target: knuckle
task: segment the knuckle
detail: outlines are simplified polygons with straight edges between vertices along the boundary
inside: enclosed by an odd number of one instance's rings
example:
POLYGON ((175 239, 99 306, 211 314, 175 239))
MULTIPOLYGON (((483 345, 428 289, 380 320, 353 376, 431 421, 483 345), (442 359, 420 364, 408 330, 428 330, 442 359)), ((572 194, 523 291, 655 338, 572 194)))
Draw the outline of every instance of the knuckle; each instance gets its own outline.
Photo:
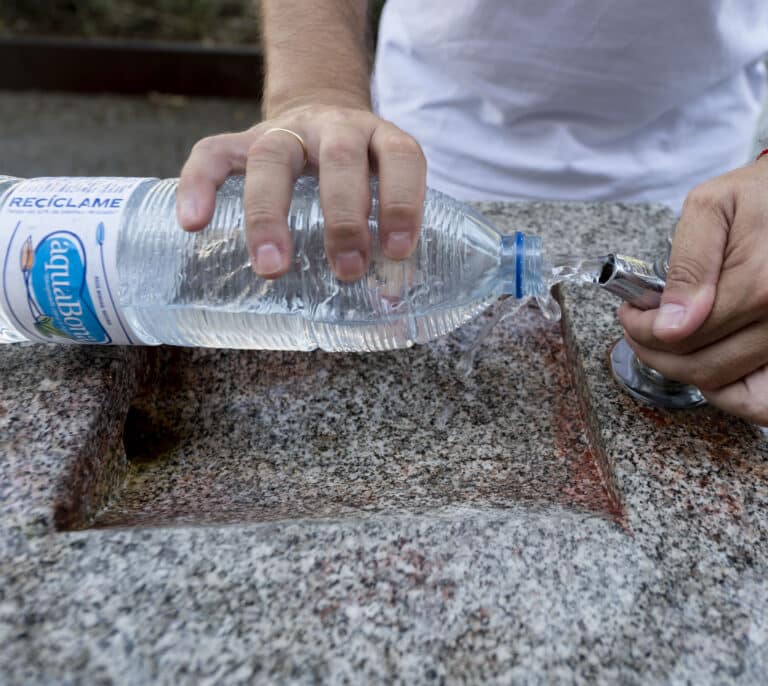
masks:
POLYGON ((718 186, 710 182, 706 182, 697 186, 689 192, 684 202, 683 211, 708 212, 718 211, 721 203, 721 194, 718 186))
POLYGON ((322 143, 321 157, 328 163, 334 166, 345 167, 358 164, 366 152, 364 143, 352 136, 335 136, 332 138, 328 139, 322 143))
POLYGON ((420 159, 424 159, 424 155, 421 147, 417 141, 411 136, 401 131, 394 131, 386 134, 382 142, 382 148, 389 154, 393 154, 399 156, 420 159))
POLYGON ((212 153, 216 151, 220 143, 220 136, 207 136, 197 141, 192 147, 192 151, 196 153, 212 153))
POLYGON ((249 164, 276 164, 285 165, 290 163, 291 155, 290 149, 280 141, 278 136, 262 136, 251 144, 248 149, 247 158, 249 164))
POLYGON ((306 116, 311 116, 323 126, 328 127, 335 128, 347 126, 351 124, 355 121, 355 113, 343 107, 335 107, 323 106, 315 111, 308 111, 306 116))
POLYGON ((685 255, 677 256, 670 265, 666 277, 667 284, 682 284, 695 286, 700 284, 705 273, 705 268, 701 261, 694 256, 686 253, 685 255))
POLYGON ((406 224, 412 224, 414 229, 417 227, 420 218, 421 208, 416 202, 394 200, 383 203, 381 207, 382 219, 387 223, 391 223, 399 225, 406 224))
POLYGON ((273 208, 265 206, 255 206, 246 208, 245 213, 245 218, 246 226, 253 230, 264 230, 279 226, 286 221, 286 218, 273 208))
POLYGON ((330 241, 336 243, 345 243, 360 242, 365 239, 367 232, 366 222, 362 218, 355 215, 347 214, 335 214, 326 220, 326 226, 330 241))

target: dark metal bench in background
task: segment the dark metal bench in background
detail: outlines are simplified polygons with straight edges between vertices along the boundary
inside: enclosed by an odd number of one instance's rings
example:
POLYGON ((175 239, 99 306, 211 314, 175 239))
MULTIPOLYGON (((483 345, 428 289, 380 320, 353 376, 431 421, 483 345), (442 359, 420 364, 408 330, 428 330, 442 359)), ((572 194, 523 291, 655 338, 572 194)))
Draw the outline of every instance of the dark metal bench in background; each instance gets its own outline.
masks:
POLYGON ((260 49, 236 46, 210 46, 197 43, 181 43, 146 41, 67 39, 51 37, 7 37, 0 37, 0 89, 60 91, 91 93, 143 94, 153 92, 198 96, 261 98, 263 77, 263 57, 260 49))

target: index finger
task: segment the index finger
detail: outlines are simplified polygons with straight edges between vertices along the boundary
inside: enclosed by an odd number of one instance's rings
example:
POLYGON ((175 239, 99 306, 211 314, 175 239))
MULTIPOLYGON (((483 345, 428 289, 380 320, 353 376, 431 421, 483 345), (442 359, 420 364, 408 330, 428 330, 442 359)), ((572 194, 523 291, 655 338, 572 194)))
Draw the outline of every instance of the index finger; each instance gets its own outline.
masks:
POLYGON ((198 231, 205 227, 213 216, 216 192, 229 175, 244 172, 246 153, 252 133, 248 131, 239 133, 225 134, 203 138, 194 145, 186 162, 181 170, 176 199, 178 221, 186 231, 198 231))

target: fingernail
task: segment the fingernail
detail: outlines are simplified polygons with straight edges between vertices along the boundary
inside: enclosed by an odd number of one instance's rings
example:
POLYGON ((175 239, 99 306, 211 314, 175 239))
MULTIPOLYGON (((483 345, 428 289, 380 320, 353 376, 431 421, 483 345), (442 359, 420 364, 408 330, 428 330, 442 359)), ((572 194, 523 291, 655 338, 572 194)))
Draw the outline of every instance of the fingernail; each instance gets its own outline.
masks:
POLYGON ((337 254, 334 261, 334 265, 337 273, 342 277, 357 278, 362 275, 364 268, 364 259, 362 254, 358 251, 348 251, 337 254))
POLYGON ((180 200, 180 223, 184 226, 196 223, 198 216, 198 210, 196 201, 194 197, 185 197, 180 200))
POLYGON ((386 250, 387 256, 393 259, 402 259, 408 256, 412 245, 412 238, 410 233, 406 232, 395 232, 388 235, 386 243, 386 250))
POLYGON ((667 303, 661 306, 653 326, 654 330, 674 330, 681 327, 685 318, 686 308, 678 304, 667 303))
POLYGON ((269 275, 281 270, 282 264, 282 259, 281 254, 277 246, 271 243, 260 245, 256 251, 254 270, 258 275, 269 275))

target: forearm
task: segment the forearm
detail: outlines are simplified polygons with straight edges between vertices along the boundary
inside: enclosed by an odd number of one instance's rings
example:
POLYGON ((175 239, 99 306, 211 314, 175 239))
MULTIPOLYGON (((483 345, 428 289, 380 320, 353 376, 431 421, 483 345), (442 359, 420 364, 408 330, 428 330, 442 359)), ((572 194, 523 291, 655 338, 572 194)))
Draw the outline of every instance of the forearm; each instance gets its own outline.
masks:
POLYGON ((426 183, 426 161, 417 140, 371 111, 367 0, 261 0, 263 39, 267 69, 264 96, 264 120, 242 132, 209 137, 195 145, 181 175, 177 199, 179 222, 187 231, 201 230, 210 223, 215 207, 216 191, 231 174, 246 173, 243 194, 246 241, 255 273, 265 279, 277 279, 295 266, 291 232, 287 220, 297 177, 304 173, 317 175, 324 222, 323 235, 326 253, 336 276, 343 281, 354 281, 366 275, 374 247, 369 225, 371 206, 371 170, 378 176, 378 246, 388 259, 404 260, 414 253, 422 220, 426 183))
POLYGON ((267 117, 274 116, 292 105, 309 102, 358 107, 370 107, 370 88, 369 83, 370 61, 367 43, 367 0, 261 0, 262 33, 266 62, 266 76, 264 94, 264 112, 267 117))

